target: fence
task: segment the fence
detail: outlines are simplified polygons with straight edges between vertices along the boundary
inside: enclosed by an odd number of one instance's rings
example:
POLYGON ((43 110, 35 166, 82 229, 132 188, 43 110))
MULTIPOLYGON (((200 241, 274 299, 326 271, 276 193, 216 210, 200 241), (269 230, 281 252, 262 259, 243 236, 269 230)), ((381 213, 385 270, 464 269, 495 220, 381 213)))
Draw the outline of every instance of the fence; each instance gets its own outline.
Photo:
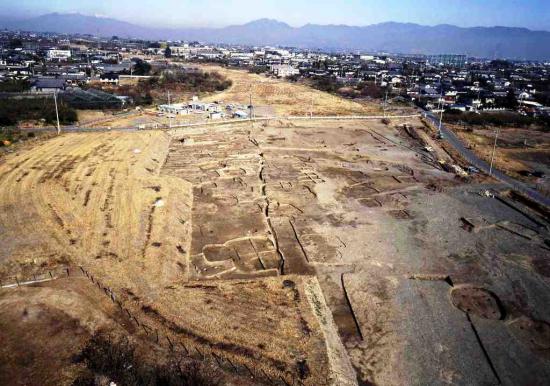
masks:
POLYGON ((5 279, 0 279, 0 288, 15 288, 23 286, 28 285, 46 282, 54 280, 61 278, 69 277, 71 272, 69 267, 57 267, 47 271, 41 274, 34 274, 32 277, 19 279, 16 275, 10 283, 5 279))
POLYGON ((226 372, 231 372, 241 376, 249 377, 251 380, 272 385, 287 386, 304 386, 303 380, 297 367, 294 371, 276 370, 270 367, 259 364, 253 365, 233 356, 233 360, 222 351, 209 347, 205 344, 199 344, 192 342, 192 338, 187 337, 185 342, 179 337, 164 332, 152 327, 144 321, 147 317, 131 310, 111 288, 105 285, 95 276, 81 266, 75 267, 61 267, 51 270, 39 275, 35 275, 31 278, 21 279, 16 276, 13 282, 8 283, 0 281, 0 288, 15 288, 65 278, 85 277, 114 304, 118 307, 130 323, 135 323, 137 328, 136 335, 143 337, 162 348, 167 349, 175 356, 191 358, 197 360, 206 361, 226 372))

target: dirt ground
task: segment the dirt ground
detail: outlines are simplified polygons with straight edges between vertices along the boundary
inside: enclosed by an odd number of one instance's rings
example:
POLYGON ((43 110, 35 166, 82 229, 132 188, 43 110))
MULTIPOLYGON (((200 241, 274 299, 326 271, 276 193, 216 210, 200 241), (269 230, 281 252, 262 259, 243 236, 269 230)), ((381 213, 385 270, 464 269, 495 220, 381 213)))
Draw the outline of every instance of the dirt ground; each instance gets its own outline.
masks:
MULTIPOLYGON (((266 362, 266 371, 295 372, 297 363, 304 363, 310 383, 318 384, 329 377, 326 371, 327 356, 324 337, 319 318, 310 305, 304 285, 310 285, 306 278, 283 278, 268 270, 272 277, 252 282, 234 282, 193 286, 188 284, 201 278, 190 254, 194 250, 193 235, 206 224, 195 225, 195 215, 202 209, 196 197, 202 187, 196 186, 191 172, 186 179, 170 175, 173 158, 167 159, 173 137, 161 132, 66 134, 41 144, 30 150, 8 156, 0 167, 2 206, 0 221, 2 250, 0 255, 3 283, 15 277, 27 278, 62 265, 82 265, 127 300, 129 309, 143 314, 150 319, 150 324, 212 349, 216 348, 236 361, 266 362)), ((248 249, 254 248, 264 256, 272 248, 264 230, 258 230, 257 238, 246 239, 248 249)), ((235 231, 220 225, 218 237, 223 238, 235 231)), ((245 273, 242 278, 256 277, 245 273)), ((243 228, 241 238, 248 234, 243 228)), ((258 179, 256 193, 260 192, 258 179)))
POLYGON ((402 124, 422 128, 420 120, 393 119, 388 125, 378 121, 275 121, 157 131, 95 132, 65 134, 5 156, 0 163, 0 277, 5 288, 0 289, 0 333, 5 344, 0 350, 0 373, 12 384, 43 385, 72 384, 87 368, 76 360, 99 330, 127 337, 148 356, 160 359, 193 351, 195 357, 209 356, 222 373, 222 384, 384 385, 409 384, 516 384, 543 385, 550 375, 550 317, 549 214, 509 194, 499 185, 461 179, 441 168, 434 154, 423 151, 423 144, 406 133, 402 124), (78 271, 81 265, 95 280, 82 275, 27 285, 21 282, 64 267, 78 271), (51 347, 57 358, 48 363, 45 347, 51 347))

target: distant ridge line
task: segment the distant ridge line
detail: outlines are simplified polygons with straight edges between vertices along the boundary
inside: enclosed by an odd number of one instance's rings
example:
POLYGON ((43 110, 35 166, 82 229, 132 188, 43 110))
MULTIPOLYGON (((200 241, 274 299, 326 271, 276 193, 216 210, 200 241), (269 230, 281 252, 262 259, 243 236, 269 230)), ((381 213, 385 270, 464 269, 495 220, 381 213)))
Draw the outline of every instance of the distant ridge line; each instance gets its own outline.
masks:
POLYGON ((550 32, 514 27, 459 27, 447 24, 428 26, 410 23, 387 22, 363 26, 305 24, 300 27, 293 27, 283 22, 271 19, 261 19, 240 25, 235 25, 219 28, 158 28, 141 26, 111 18, 73 14, 52 13, 24 20, 9 20, 3 17, 0 21, 0 27, 15 30, 72 34, 85 34, 105 37, 118 36, 124 38, 134 38, 150 40, 176 40, 254 46, 281 46, 338 51, 386 52, 391 53, 424 54, 457 53, 475 57, 533 60, 550 60, 550 32))

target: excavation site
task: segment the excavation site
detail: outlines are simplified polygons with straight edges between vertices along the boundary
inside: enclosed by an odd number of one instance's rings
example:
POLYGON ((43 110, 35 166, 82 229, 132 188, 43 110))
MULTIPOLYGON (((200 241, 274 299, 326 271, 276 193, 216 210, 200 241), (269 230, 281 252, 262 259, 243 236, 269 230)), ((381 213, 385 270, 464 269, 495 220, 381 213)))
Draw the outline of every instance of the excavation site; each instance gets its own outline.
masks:
POLYGON ((220 124, 141 130, 106 130, 65 132, 16 149, 0 158, 0 385, 283 385, 544 385, 550 377, 550 225, 548 209, 487 175, 467 175, 462 157, 433 139, 433 126, 418 114, 411 112, 372 118, 260 118, 220 124))

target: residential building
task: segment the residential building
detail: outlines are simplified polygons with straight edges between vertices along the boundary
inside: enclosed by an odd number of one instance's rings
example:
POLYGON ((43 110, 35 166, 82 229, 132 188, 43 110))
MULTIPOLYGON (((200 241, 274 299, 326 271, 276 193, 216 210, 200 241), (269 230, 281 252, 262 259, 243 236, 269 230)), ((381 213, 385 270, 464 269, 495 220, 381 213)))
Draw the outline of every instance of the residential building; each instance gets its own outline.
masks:
POLYGON ((71 58, 71 50, 52 49, 48 49, 46 53, 47 59, 52 60, 65 60, 71 58))

